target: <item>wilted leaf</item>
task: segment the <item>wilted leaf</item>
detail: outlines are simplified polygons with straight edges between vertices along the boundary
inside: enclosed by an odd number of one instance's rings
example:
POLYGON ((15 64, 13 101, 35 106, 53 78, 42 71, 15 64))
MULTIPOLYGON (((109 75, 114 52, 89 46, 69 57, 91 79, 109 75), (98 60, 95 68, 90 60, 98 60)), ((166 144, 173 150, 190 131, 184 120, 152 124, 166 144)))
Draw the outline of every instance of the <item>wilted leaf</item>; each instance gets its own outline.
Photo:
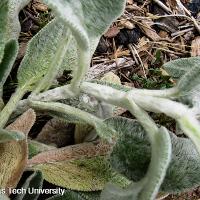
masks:
POLYGON ((66 161, 68 161, 86 158, 91 158, 91 157, 107 155, 111 152, 112 147, 109 143, 101 141, 96 141, 95 143, 89 142, 91 143, 85 143, 74 145, 72 145, 65 147, 44 152, 40 153, 29 160, 28 165, 29 163, 29 166, 35 165, 43 163, 66 161))
POLYGON ((113 181, 123 187, 129 184, 130 182, 122 176, 121 176, 112 170, 108 162, 105 158, 101 157, 97 157, 89 159, 82 159, 68 162, 52 163, 43 164, 33 167, 38 170, 41 170, 45 180, 53 184, 69 189, 81 191, 93 191, 102 190, 105 184, 109 181, 113 182, 113 181))
POLYGON ((29 159, 38 154, 44 151, 48 151, 54 149, 56 149, 56 147, 48 145, 46 145, 42 143, 38 142, 34 140, 30 140, 29 138, 28 143, 29 155, 29 159))
POLYGON ((83 142, 88 134, 95 129, 93 128, 95 127, 90 126, 92 125, 84 124, 77 124, 75 128, 74 136, 75 140, 75 143, 78 144, 83 142))
MULTIPOLYGON (((25 139, 21 141, 12 141, 0 144, 0 159, 4 161, 0 163, 0 187, 8 189, 8 188, 12 188, 16 186, 25 168, 27 161, 28 158, 27 139, 25 139)), ((30 109, 18 118, 17 117, 16 121, 9 125, 6 129, 10 131, 16 131, 23 132, 26 136, 27 138, 27 135, 34 123, 36 117, 34 111, 30 109)))
POLYGON ((110 28, 109 27, 108 31, 103 35, 108 38, 112 38, 116 36, 120 31, 118 27, 116 26, 114 26, 110 28))
POLYGON ((48 9, 47 5, 46 5, 40 2, 42 1, 39 0, 37 0, 33 2, 33 7, 37 10, 43 12, 47 12, 48 10, 48 9))
POLYGON ((57 146, 57 147, 61 147, 65 146, 70 145, 72 144, 74 139, 73 140, 74 130, 74 125, 66 122, 66 121, 61 120, 54 118, 53 118, 46 123, 39 134, 37 135, 36 140, 45 144, 53 144, 57 146))

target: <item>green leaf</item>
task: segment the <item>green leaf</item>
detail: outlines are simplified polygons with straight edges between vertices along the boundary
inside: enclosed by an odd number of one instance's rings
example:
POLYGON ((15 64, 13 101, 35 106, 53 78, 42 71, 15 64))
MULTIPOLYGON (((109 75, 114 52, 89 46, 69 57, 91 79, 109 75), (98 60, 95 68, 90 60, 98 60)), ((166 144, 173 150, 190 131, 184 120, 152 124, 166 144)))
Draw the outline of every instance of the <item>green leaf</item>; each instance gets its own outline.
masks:
POLYGON ((15 131, 9 131, 4 129, 0 129, 0 143, 8 142, 13 140, 17 141, 25 139, 25 137, 24 133, 15 131))
POLYGON ((100 192, 78 192, 70 190, 67 190, 66 188, 64 195, 56 195, 47 199, 48 200, 67 200, 65 199, 70 200, 99 200, 100 198, 100 192))
POLYGON ((8 0, 2 0, 0 3, 0 39, 1 37, 0 42, 0 63, 3 58, 4 54, 4 50, 6 41, 6 26, 7 22, 8 10, 8 0))
POLYGON ((199 110, 200 110, 200 104, 199 106, 200 96, 200 83, 199 79, 200 71, 200 57, 193 57, 189 58, 184 58, 171 61, 165 64, 164 65, 164 69, 175 79, 179 79, 178 84, 177 82, 177 87, 179 91, 179 94, 176 94, 180 97, 180 101, 191 104, 199 110))
POLYGON ((75 1, 69 0, 60 0, 56 1, 50 0, 44 0, 44 2, 52 8, 59 17, 71 31, 77 43, 79 51, 77 52, 78 56, 77 62, 78 66, 74 72, 73 78, 71 82, 71 90, 75 93, 81 92, 80 91, 79 87, 86 74, 90 64, 91 57, 95 50, 101 36, 107 29, 111 24, 122 12, 124 8, 125 4, 125 0, 111 0, 95 1, 95 2, 91 0, 87 1, 81 0, 82 1, 76 0, 75 1))
POLYGON ((122 187, 127 185, 130 183, 128 180, 111 169, 109 163, 105 158, 101 157, 96 157, 88 159, 82 159, 66 162, 57 162, 51 163, 41 164, 34 166, 34 169, 41 170, 45 180, 53 184, 69 189, 80 191, 95 191, 102 190, 105 184, 109 181, 116 183, 122 187))
POLYGON ((197 93, 199 93, 200 81, 199 82, 200 68, 200 57, 192 57, 190 58, 186 58, 178 59, 173 61, 167 62, 169 63, 164 64, 164 69, 173 77, 171 78, 179 79, 179 80, 176 87, 179 91, 178 97, 179 96, 186 98, 189 97, 190 100, 192 100, 191 95, 195 98, 197 93))
POLYGON ((179 92, 180 94, 178 95, 182 96, 186 95, 192 91, 192 90, 196 88, 195 87, 200 85, 200 78, 199 80, 200 72, 200 63, 199 61, 199 66, 195 66, 195 67, 192 66, 190 70, 181 77, 177 84, 177 87, 180 92, 179 92))
POLYGON ((189 58, 184 58, 178 59, 168 62, 163 65, 164 68, 170 76, 175 79, 178 79, 186 73, 191 70, 191 68, 195 67, 199 67, 200 63, 200 57, 193 57, 189 58))
MULTIPOLYGON (((112 120, 112 126, 119 127, 119 132, 121 135, 116 144, 111 155, 111 163, 114 168, 119 172, 135 182, 137 182, 145 177, 151 158, 151 147, 146 133, 139 123, 137 121, 131 120, 124 118, 117 118, 115 124, 115 117, 112 120), (129 154, 126 153, 129 152, 129 154)), ((200 176, 198 175, 200 172, 200 157, 192 141, 188 139, 176 137, 173 133, 170 133, 172 144, 172 158, 169 166, 167 170, 165 178, 160 190, 168 193, 181 192, 188 190, 197 186, 200 184, 200 176)))
POLYGON ((124 8, 125 2, 121 0, 116 2, 116 0, 112 0, 92 1, 93 0, 83 1, 84 0, 78 1, 66 0, 62 1, 60 0, 56 2, 52 0, 44 0, 45 3, 51 7, 55 11, 57 15, 63 19, 65 23, 69 26, 73 33, 75 37, 78 44, 84 48, 89 48, 89 42, 91 38, 100 38, 101 36, 115 19, 121 14, 124 8))
POLYGON ((29 0, 2 0, 0 3, 0 90, 2 90, 3 85, 9 74, 16 58, 18 50, 18 39, 20 31, 21 30, 18 15, 21 9, 31 1, 29 0))
POLYGON ((31 194, 28 192, 28 190, 33 188, 36 189, 40 189, 42 188, 43 180, 42 173, 39 171, 34 171, 36 172, 32 172, 34 173, 28 177, 25 182, 22 186, 21 188, 25 189, 27 191, 26 193, 18 194, 14 200, 37 200, 39 196, 39 193, 35 193, 31 194))
POLYGON ((73 38, 72 37, 70 42, 69 42, 67 51, 64 57, 61 65, 59 70, 59 74, 62 74, 64 70, 72 70, 78 67, 78 60, 77 45, 76 40, 73 38))
POLYGON ((48 71, 51 67, 52 63, 55 64, 54 59, 60 45, 60 43, 65 35, 66 29, 65 29, 63 24, 58 21, 60 20, 55 19, 50 22, 40 31, 33 37, 29 43, 27 48, 27 52, 22 61, 19 68, 17 76, 19 85, 20 88, 25 87, 29 90, 32 90, 38 82, 48 71))
POLYGON ((11 70, 17 56, 18 50, 18 42, 17 44, 16 40, 10 40, 5 46, 4 52, 4 56, 1 62, 0 63, 0 96, 2 96, 3 88, 3 86, 11 70))

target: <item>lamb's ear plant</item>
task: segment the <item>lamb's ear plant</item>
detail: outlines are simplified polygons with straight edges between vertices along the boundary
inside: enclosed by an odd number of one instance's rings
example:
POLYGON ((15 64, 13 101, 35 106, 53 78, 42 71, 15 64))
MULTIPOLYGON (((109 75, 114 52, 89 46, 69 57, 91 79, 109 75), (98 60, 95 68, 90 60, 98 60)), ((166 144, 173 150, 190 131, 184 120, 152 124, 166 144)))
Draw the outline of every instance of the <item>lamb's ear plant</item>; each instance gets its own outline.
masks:
MULTIPOLYGON (((159 192, 173 193, 184 191, 200 185, 200 162, 199 158, 200 148, 200 126, 199 122, 200 80, 200 58, 181 59, 164 64, 164 68, 171 76, 177 80, 177 84, 172 88, 164 90, 149 90, 132 88, 108 82, 95 80, 85 80, 85 76, 90 65, 91 59, 101 36, 109 26, 123 11, 125 4, 125 0, 56 0, 43 0, 54 12, 55 18, 51 21, 32 38, 28 44, 27 50, 17 72, 18 87, 6 105, 0 102, 0 158, 5 160, 3 165, 0 165, 1 177, 0 188, 16 187, 21 176, 26 167, 30 170, 41 172, 45 180, 74 191, 67 190, 64 196, 68 199, 89 199, 154 200, 159 192), (30 107, 36 111, 43 111, 68 123, 90 125, 98 136, 91 139, 87 142, 61 148, 53 147, 36 142, 27 139, 27 135, 35 120, 35 114, 33 110, 29 110, 13 123, 5 129, 14 111, 23 107, 30 107), (155 123, 147 112, 163 113, 174 119, 188 138, 187 139, 179 138, 162 126, 155 123), (56 77, 65 69, 73 70, 73 77, 70 84, 50 89, 56 77), (110 116, 111 112, 106 113, 105 108, 121 107, 129 110, 137 121, 110 116), (29 96, 25 100, 21 100, 27 92, 29 96), (31 115, 25 120, 21 120, 25 115, 31 115), (82 103, 86 97, 87 101, 82 103)), ((1 91, 16 57, 18 49, 19 24, 18 17, 19 10, 29 2, 28 0, 2 0, 0 4, 0 87, 1 91)), ((24 186, 28 187, 29 183, 35 183, 40 189, 42 181, 41 175, 35 172, 32 178, 28 179, 24 186)), ((60 195, 49 199, 64 199, 60 195)), ((22 196, 17 199, 25 199, 30 197, 22 196)), ((34 199, 38 198, 37 194, 34 199)))

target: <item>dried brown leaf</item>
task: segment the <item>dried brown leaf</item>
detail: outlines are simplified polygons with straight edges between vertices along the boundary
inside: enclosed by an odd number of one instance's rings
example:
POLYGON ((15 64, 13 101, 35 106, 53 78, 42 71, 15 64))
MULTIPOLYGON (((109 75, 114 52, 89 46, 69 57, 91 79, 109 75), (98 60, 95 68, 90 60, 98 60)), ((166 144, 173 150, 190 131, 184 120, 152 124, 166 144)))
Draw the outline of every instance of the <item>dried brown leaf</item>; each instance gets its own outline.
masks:
MULTIPOLYGON (((28 158, 28 154, 27 137, 25 140, 19 141, 14 141, 3 143, 0 146, 0 159, 4 162, 0 162, 0 187, 3 188, 7 189, 7 193, 8 192, 8 188, 12 188, 16 187, 17 184, 20 179, 23 172, 26 166, 28 158)), ((6 128, 7 130, 16 131, 22 132, 27 136, 29 132, 35 121, 36 117, 35 112, 31 109, 27 111, 19 117, 11 124, 6 128)))

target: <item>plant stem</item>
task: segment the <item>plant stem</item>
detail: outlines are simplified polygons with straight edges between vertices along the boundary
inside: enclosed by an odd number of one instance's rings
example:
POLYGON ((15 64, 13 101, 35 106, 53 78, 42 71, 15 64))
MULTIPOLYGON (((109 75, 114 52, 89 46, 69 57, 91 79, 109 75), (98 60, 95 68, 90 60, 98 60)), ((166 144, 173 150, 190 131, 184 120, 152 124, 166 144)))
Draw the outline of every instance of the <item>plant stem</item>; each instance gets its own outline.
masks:
POLYGON ((18 103, 22 98, 26 92, 26 89, 22 88, 18 88, 15 92, 11 97, 9 101, 5 106, 1 112, 0 113, 0 128, 4 128, 4 127, 6 124, 9 118, 12 113, 16 108, 18 103))
POLYGON ((95 126, 95 123, 102 122, 102 120, 91 114, 87 112, 83 111, 79 109, 65 104, 53 102, 46 102, 34 101, 30 101, 31 108, 32 107, 38 109, 44 110, 48 110, 55 111, 60 113, 67 114, 74 116, 84 122, 93 126, 95 126))
POLYGON ((180 125, 180 127, 189 138, 190 136, 190 138, 196 146, 199 153, 200 153, 200 126, 199 122, 194 116, 190 115, 181 116, 183 117, 178 120, 178 121, 180 125))
POLYGON ((155 135, 157 134, 159 130, 157 126, 153 120, 148 114, 148 113, 135 104, 135 103, 131 98, 127 97, 127 101, 126 106, 127 104, 127 109, 134 115, 144 128, 147 133, 149 138, 151 142, 152 143, 153 143, 155 135))
POLYGON ((78 68, 74 70, 72 82, 71 80, 71 88, 73 92, 74 90, 75 94, 78 93, 79 93, 80 89, 80 85, 84 78, 89 68, 91 58, 91 54, 90 53, 89 48, 87 49, 80 49, 79 52, 78 59, 79 57, 78 62, 78 68))

